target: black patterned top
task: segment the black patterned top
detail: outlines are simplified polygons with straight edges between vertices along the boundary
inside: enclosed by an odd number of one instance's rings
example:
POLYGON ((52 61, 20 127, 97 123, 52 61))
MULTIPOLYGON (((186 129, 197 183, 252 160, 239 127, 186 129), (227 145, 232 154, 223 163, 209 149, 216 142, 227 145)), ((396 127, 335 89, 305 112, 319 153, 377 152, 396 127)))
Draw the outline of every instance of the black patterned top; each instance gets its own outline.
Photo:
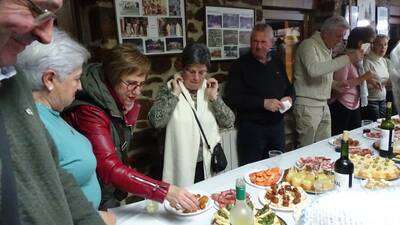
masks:
MULTIPOLYGON (((148 114, 148 119, 151 125, 156 128, 162 128, 166 127, 170 119, 179 100, 179 98, 173 94, 171 90, 167 86, 167 84, 163 84, 160 88, 159 92, 153 105, 148 114)), ((223 129, 227 128, 231 128, 234 126, 235 116, 231 109, 226 105, 219 95, 215 101, 209 101, 209 107, 215 118, 219 127, 223 129)), ((191 94, 192 99, 196 104, 196 95, 191 94)))

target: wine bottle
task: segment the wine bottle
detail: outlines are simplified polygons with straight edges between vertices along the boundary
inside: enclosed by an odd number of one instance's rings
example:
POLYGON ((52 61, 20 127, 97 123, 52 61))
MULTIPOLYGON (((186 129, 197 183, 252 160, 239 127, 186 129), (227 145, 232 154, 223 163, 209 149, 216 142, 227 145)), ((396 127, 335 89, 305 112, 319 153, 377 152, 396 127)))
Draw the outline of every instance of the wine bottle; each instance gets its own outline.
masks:
POLYGON ((246 187, 245 182, 243 178, 238 178, 236 181, 236 200, 235 204, 230 211, 230 224, 233 225, 253 225, 254 216, 253 211, 251 207, 247 205, 246 200, 246 187))
POLYGON ((393 144, 392 146, 393 138, 393 131, 395 127, 394 121, 391 119, 392 109, 392 104, 391 102, 387 102, 386 115, 386 117, 382 122, 380 126, 381 132, 382 132, 382 136, 380 140, 380 149, 379 154, 381 157, 392 158, 393 158, 393 144))
POLYGON ((335 180, 335 184, 338 189, 342 189, 342 190, 351 188, 352 186, 353 179, 354 165, 349 158, 348 131, 344 131, 342 135, 341 146, 341 155, 339 159, 335 162, 334 168, 335 180))

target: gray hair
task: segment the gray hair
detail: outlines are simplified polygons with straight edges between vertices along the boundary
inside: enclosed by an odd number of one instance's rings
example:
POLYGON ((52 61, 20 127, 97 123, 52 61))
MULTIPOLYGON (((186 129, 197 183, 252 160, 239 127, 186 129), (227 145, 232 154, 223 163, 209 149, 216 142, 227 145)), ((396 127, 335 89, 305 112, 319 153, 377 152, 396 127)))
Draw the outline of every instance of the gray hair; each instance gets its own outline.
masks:
POLYGON ((350 25, 349 24, 344 17, 340 16, 332 16, 325 20, 322 25, 320 30, 322 31, 320 32, 327 32, 332 31, 337 28, 341 28, 350 29, 350 25))
POLYGON ((70 37, 67 33, 58 29, 54 29, 51 44, 42 44, 36 41, 26 47, 26 49, 18 55, 17 64, 16 63, 17 69, 21 71, 26 77, 30 83, 33 91, 41 90, 44 86, 42 79, 43 73, 48 70, 54 70, 58 79, 62 81, 75 70, 81 68, 84 62, 90 57, 90 53, 81 45, 70 37))
POLYGON ((389 37, 387 35, 383 34, 380 34, 376 35, 376 36, 373 42, 375 43, 377 41, 381 39, 385 39, 389 40, 389 37))
POLYGON ((274 38, 274 34, 273 30, 271 26, 265 23, 257 23, 253 28, 251 32, 251 38, 253 37, 254 33, 259 32, 265 32, 269 33, 269 37, 272 39, 274 38))
POLYGON ((182 53, 182 64, 184 68, 194 64, 201 64, 206 65, 209 70, 210 66, 210 53, 206 45, 199 43, 192 43, 194 44, 187 45, 184 49, 182 53))

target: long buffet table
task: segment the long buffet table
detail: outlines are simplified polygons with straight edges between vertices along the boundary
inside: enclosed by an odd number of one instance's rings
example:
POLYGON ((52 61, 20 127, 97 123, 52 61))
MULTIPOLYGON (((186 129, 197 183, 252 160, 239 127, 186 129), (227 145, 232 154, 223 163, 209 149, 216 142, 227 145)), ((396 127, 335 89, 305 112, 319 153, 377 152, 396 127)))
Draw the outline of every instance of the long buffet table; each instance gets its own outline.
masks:
MULTIPOLYGON (((341 155, 335 151, 333 146, 329 144, 327 139, 308 146, 271 158, 243 166, 193 185, 187 188, 190 190, 201 190, 211 194, 220 191, 235 187, 235 181, 237 177, 242 177, 250 171, 263 169, 267 167, 273 167, 277 166, 283 169, 291 168, 300 157, 313 156, 325 156, 330 158, 335 161, 341 155)), ((166 211, 163 205, 159 205, 159 210, 154 214, 147 213, 145 206, 145 201, 140 202, 112 209, 111 210, 117 216, 117 225, 133 225, 137 224, 144 225, 170 225, 191 224, 195 225, 202 224, 202 225, 211 224, 213 215, 217 210, 213 207, 209 210, 201 214, 194 216, 177 216, 166 211)), ((362 136, 362 128, 358 128, 350 132, 350 137, 359 140, 362 147, 367 147, 372 149, 373 140, 367 139, 362 136)), ((261 208, 261 204, 258 199, 258 195, 261 190, 250 185, 245 186, 251 195, 251 199, 257 208, 261 208)), ((295 225, 294 213, 277 211, 277 215, 281 217, 289 225, 295 225)), ((360 188, 360 179, 355 179, 354 184, 354 188, 360 188)), ((319 195, 309 195, 311 201, 319 195)), ((371 128, 377 124, 372 124, 366 127, 371 128)), ((397 179, 394 183, 400 183, 397 179)))

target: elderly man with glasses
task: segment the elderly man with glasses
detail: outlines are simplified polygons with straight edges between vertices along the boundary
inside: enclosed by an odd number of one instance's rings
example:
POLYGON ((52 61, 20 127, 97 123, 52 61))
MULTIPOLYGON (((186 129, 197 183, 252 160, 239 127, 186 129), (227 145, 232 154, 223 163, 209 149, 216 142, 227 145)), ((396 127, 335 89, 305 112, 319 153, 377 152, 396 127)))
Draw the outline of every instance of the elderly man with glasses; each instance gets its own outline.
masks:
POLYGON ((30 89, 23 75, 17 73, 13 66, 16 62, 17 56, 28 45, 36 40, 45 44, 51 41, 55 13, 62 5, 62 0, 0 0, 0 7, 0 112, 0 174, 1 178, 0 189, 1 196, 0 224, 14 225, 25 224, 49 225, 104 224, 97 212, 86 199, 72 176, 60 168, 56 154, 56 150, 49 136, 41 122, 34 104, 30 89))

